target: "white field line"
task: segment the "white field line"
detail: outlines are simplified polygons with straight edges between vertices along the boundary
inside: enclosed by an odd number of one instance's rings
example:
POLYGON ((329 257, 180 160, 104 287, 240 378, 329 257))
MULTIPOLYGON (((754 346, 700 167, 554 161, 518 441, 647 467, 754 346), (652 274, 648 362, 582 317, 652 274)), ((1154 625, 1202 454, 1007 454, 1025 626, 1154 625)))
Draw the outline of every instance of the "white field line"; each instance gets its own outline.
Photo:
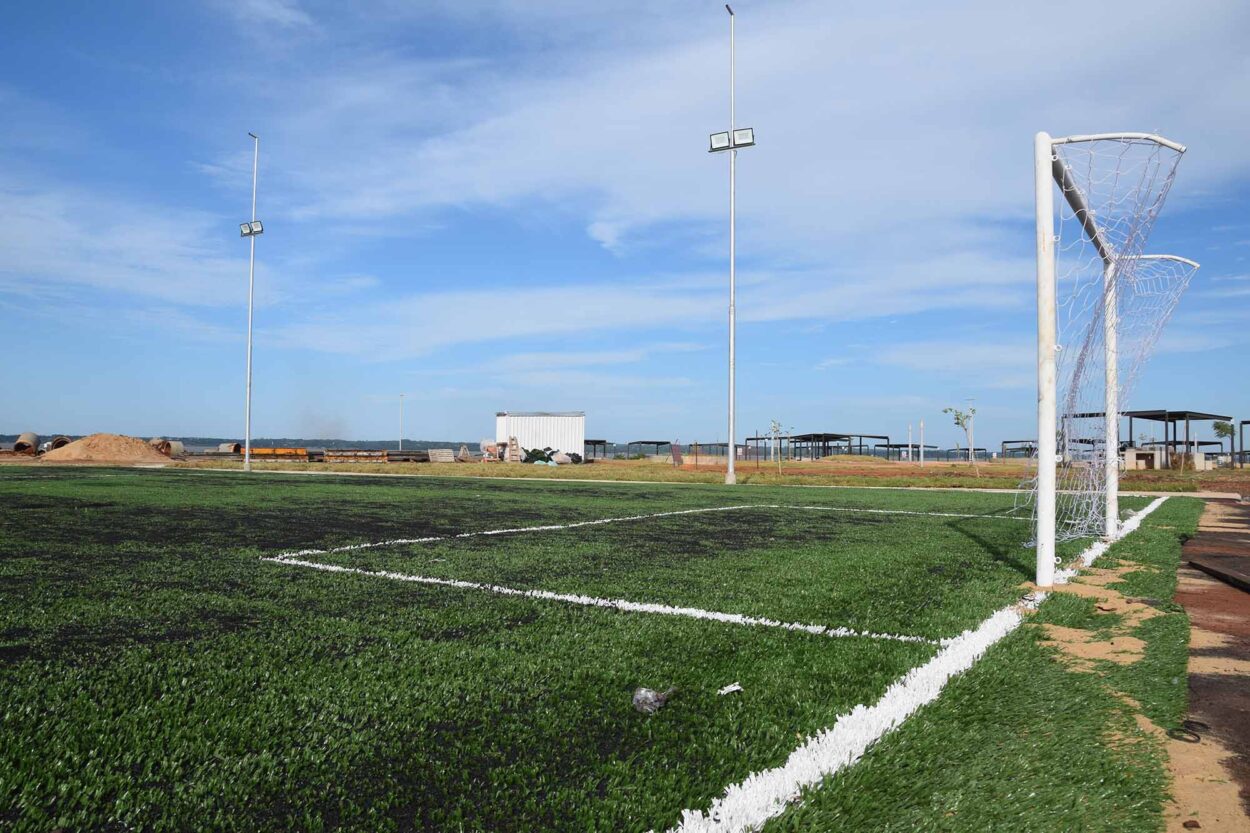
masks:
POLYGON ((970 513, 933 512, 909 510, 897 510, 843 507, 834 507, 810 505, 771 505, 766 508, 825 511, 857 513, 936 517, 966 518, 992 520, 1031 521, 1031 517, 1023 516, 997 515, 970 513))
POLYGON ((969 513, 926 512, 920 511, 802 505, 766 504, 744 504, 732 506, 688 509, 630 516, 597 519, 572 523, 496 529, 447 535, 392 539, 323 549, 307 549, 280 554, 278 558, 298 558, 308 556, 343 553, 383 547, 449 541, 476 537, 564 530, 623 522, 628 522, 667 517, 705 513, 755 509, 774 509, 807 510, 894 515, 1002 520, 1029 520, 1027 518, 969 513))
POLYGON ((324 549, 309 549, 280 554, 279 559, 348 552, 381 547, 453 540, 484 536, 564 530, 605 524, 693 514, 769 507, 761 503, 732 506, 670 511, 640 515, 598 519, 573 523, 499 529, 420 538, 396 539, 324 549))
POLYGON ((848 638, 853 637, 921 644, 942 644, 941 641, 919 636, 858 631, 851 628, 787 622, 765 618, 686 607, 679 607, 662 604, 603 598, 541 590, 529 590, 463 580, 439 578, 380 570, 376 571, 297 559, 285 555, 260 559, 269 562, 337 573, 351 574, 428 585, 480 591, 496 594, 632 612, 685 617, 748 626, 771 627, 835 638, 848 638))
MULTIPOLYGON (((1096 541, 1084 550, 1072 563, 1068 568, 1058 571, 1055 577, 1055 584, 1065 584, 1078 575, 1081 570, 1089 567, 1110 548, 1111 543, 1106 541, 1096 541)), ((1121 524, 1116 540, 1120 540, 1138 529, 1145 518, 1156 510, 1169 498, 1163 495, 1157 498, 1141 510, 1131 516, 1121 524)))
MULTIPOLYGON (((783 765, 753 774, 731 786, 704 811, 685 809, 678 824, 669 833, 744 833, 760 829, 769 819, 781 814, 789 804, 801 798, 802 790, 817 787, 827 778, 857 762, 877 740, 899 726, 920 707, 934 701, 951 678, 971 668, 990 647, 1017 628, 1023 619, 1016 604, 996 611, 976 628, 950 640, 930 661, 913 669, 893 684, 873 706, 858 705, 793 751, 783 765)), ((1154 501, 1123 524, 1118 540, 1136 530, 1144 519, 1166 500, 1165 496, 1154 501)), ((1076 563, 1089 566, 1109 548, 1105 542, 1095 542, 1078 557, 1076 563)), ((1039 592, 1033 602, 1039 602, 1045 596, 1039 592)))

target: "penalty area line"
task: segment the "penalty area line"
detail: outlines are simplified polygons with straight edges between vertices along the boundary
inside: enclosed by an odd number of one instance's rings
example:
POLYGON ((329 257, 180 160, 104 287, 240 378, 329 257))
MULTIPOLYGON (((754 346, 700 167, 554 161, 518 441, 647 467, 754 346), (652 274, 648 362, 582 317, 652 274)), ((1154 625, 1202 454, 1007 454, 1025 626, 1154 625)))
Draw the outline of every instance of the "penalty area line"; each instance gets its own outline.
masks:
POLYGON ((446 535, 395 539, 323 549, 308 549, 279 554, 278 559, 297 558, 307 556, 342 553, 382 547, 448 541, 477 537, 564 530, 614 523, 636 521, 658 518, 714 512, 722 512, 746 509, 775 508, 764 504, 744 504, 731 506, 669 511, 639 515, 596 519, 571 523, 497 529, 446 535))
MULTIPOLYGON (((796 748, 781 766, 757 772, 726 788, 721 796, 713 800, 707 810, 686 809, 668 833, 744 833, 757 830, 801 799, 803 790, 818 788, 825 780, 859 761, 880 738, 900 727, 915 711, 937 699, 948 681, 972 668, 988 649, 1015 630, 1023 621, 1022 609, 1034 609, 1048 594, 1042 591, 1028 596, 1022 604, 1009 605, 992 614, 975 628, 944 642, 944 646, 931 660, 911 670, 891 685, 874 705, 858 705, 796 748)), ((1108 551, 1110 544, 1096 540, 1073 561, 1074 567, 1056 575, 1056 584, 1066 583, 1108 551)), ((1162 496, 1132 516, 1121 527, 1117 542, 1138 529, 1143 520, 1167 500, 1162 496)))
POLYGON ((697 508, 628 516, 604 518, 569 523, 507 528, 443 535, 393 539, 327 548, 312 548, 282 553, 276 557, 283 559, 352 552, 384 547, 421 544, 481 537, 540 532, 559 531, 617 523, 638 521, 668 517, 755 509, 828 511, 833 512, 997 520, 1029 520, 1029 518, 968 513, 959 513, 806 505, 768 504, 743 504, 730 506, 697 508))
POLYGON ((463 580, 441 578, 380 570, 370 570, 305 560, 285 556, 263 557, 262 561, 335 573, 357 575, 426 585, 484 592, 501 595, 630 612, 682 617, 747 626, 776 628, 834 638, 861 638, 908 643, 939 645, 950 640, 936 640, 914 635, 880 633, 814 624, 787 622, 762 617, 653 603, 595 597, 542 590, 523 589, 463 580))

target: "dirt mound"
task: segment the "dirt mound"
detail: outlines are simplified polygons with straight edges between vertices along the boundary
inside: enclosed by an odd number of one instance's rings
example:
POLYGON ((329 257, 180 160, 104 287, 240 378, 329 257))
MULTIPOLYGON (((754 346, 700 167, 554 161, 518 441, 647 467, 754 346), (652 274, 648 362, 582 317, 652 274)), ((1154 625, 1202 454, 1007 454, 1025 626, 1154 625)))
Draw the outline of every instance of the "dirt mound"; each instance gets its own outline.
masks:
POLYGON ((88 436, 45 454, 40 459, 50 462, 168 463, 169 459, 154 449, 146 442, 140 439, 118 435, 101 433, 88 436))

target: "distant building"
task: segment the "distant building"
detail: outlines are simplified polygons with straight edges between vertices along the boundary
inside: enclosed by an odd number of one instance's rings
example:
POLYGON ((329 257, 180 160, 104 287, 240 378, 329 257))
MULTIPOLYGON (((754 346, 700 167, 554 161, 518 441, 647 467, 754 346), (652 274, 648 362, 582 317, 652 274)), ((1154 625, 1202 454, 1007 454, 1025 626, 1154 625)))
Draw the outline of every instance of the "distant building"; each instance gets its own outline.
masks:
POLYGON ((496 442, 502 447, 514 436, 522 449, 549 448, 566 453, 584 454, 585 437, 585 412, 511 412, 505 411, 496 413, 496 442))

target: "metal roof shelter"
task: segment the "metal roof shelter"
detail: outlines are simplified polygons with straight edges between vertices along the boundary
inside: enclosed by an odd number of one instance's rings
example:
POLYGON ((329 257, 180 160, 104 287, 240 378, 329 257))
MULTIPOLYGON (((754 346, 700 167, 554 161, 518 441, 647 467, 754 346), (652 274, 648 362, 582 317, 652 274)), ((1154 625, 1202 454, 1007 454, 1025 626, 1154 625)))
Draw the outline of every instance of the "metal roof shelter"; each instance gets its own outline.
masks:
POLYGON ((1239 422, 1240 445, 1240 449, 1238 457, 1238 462, 1240 467, 1244 468, 1247 456, 1245 444, 1245 430, 1247 425, 1250 425, 1250 420, 1243 420, 1239 422))
POLYGON ((1022 455, 1031 458, 1036 456, 1037 452, 1037 442, 1034 438, 1029 440, 1006 440, 1001 443, 1000 453, 1003 458, 1007 458, 1013 456, 1022 455))
POLYGON ((806 454, 807 459, 816 459, 833 453, 833 448, 840 443, 847 443, 849 449, 850 435, 838 433, 806 433, 804 434, 793 434, 790 438, 790 446, 795 459, 802 460, 806 454))
POLYGON ((693 442, 688 445, 688 453, 706 453, 713 456, 727 456, 729 444, 726 442, 693 442))
POLYGON ((836 454, 865 453, 868 447, 864 440, 882 440, 889 444, 890 437, 886 435, 832 432, 819 433, 795 434, 790 436, 790 445, 795 454, 795 459, 804 459, 804 452, 809 460, 836 454))
MULTIPOLYGON (((879 447, 885 450, 885 459, 894 460, 896 455, 901 462, 904 450, 908 450, 908 459, 913 460, 918 459, 919 451, 922 446, 918 443, 888 443, 873 445, 874 455, 879 447)), ((925 450, 936 450, 938 446, 930 444, 923 444, 925 450)))
POLYGON ((654 447, 654 454, 659 455, 661 447, 669 446, 671 454, 672 441, 641 440, 628 442, 626 453, 629 457, 632 453, 632 449, 635 445, 639 447, 639 454, 643 453, 642 449, 645 447, 654 447))
MULTIPOLYGON (((953 455, 955 460, 966 461, 969 455, 969 450, 965 448, 954 448, 952 449, 947 449, 943 452, 947 461, 951 460, 953 455)), ((987 448, 977 447, 971 450, 975 459, 988 459, 989 457, 987 448)))
MULTIPOLYGON (((1174 449, 1181 448, 1192 450, 1197 447, 1196 441, 1191 440, 1191 422, 1220 421, 1230 422, 1233 417, 1194 410, 1146 409, 1122 411, 1119 416, 1129 418, 1128 447, 1135 447, 1133 436, 1134 420, 1140 420, 1164 423, 1164 438, 1162 442, 1153 444, 1163 446, 1165 453, 1165 465, 1171 466, 1171 454, 1174 449), (1184 422, 1184 441, 1180 440, 1177 435, 1177 425, 1184 422)), ((1065 415, 1064 419, 1104 418, 1104 412, 1084 412, 1065 415)))
POLYGON ((1133 425, 1135 419, 1164 423, 1164 445, 1166 465, 1171 466, 1171 457, 1173 450, 1181 446, 1177 436, 1177 423, 1184 422, 1184 437, 1183 446, 1187 453, 1192 453, 1196 447, 1191 441, 1190 422, 1195 421, 1231 421, 1232 417, 1196 411, 1186 410, 1173 411, 1169 410, 1136 410, 1122 412, 1122 415, 1129 418, 1129 431, 1128 442, 1131 447, 1134 443, 1133 436, 1133 425), (1171 439, 1167 436, 1171 426, 1171 439))
POLYGON ((600 457, 606 458, 608 455, 608 441, 601 439, 584 439, 584 459, 594 459, 600 457))

